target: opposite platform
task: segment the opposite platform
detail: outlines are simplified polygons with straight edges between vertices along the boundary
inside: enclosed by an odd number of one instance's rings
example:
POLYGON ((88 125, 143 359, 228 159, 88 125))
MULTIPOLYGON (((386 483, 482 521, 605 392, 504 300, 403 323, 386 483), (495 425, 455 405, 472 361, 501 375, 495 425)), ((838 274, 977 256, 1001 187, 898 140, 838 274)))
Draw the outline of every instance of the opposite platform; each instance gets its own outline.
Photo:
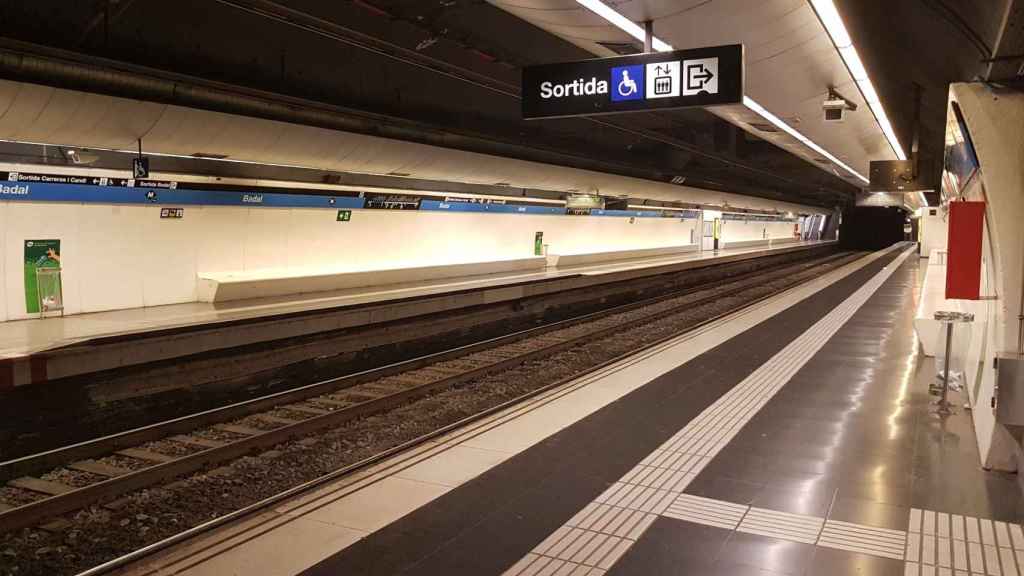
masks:
POLYGON ((781 244, 777 246, 737 248, 555 268, 523 274, 494 274, 282 297, 245 300, 221 304, 195 303, 0 323, 0 388, 39 382, 122 367, 129 361, 139 364, 292 337, 506 301, 769 255, 819 248, 834 242, 808 241, 781 244))

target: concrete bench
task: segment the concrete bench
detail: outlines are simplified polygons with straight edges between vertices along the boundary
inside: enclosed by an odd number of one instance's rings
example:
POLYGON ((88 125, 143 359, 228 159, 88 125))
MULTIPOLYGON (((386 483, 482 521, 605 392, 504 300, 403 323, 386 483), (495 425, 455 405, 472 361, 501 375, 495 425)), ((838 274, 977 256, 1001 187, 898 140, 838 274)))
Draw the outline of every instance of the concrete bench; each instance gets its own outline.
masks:
POLYGON ((767 239, 757 239, 755 240, 725 241, 720 242, 722 248, 742 248, 749 247, 768 246, 771 240, 767 239))
POLYGON ((546 259, 541 256, 484 262, 445 264, 398 268, 350 271, 313 269, 271 269, 209 273, 199 273, 197 280, 199 302, 223 302, 254 298, 278 297, 307 293, 391 285, 503 273, 525 273, 542 271, 546 265, 546 259))
POLYGON ((793 243, 799 242, 803 239, 793 236, 789 237, 777 238, 770 238, 770 246, 774 246, 793 243))
POLYGON ((802 239, 795 237, 782 237, 780 238, 769 238, 749 240, 733 241, 727 241, 723 242, 725 248, 739 248, 765 246, 775 246, 798 242, 802 239))
POLYGON ((548 255, 547 262, 549 266, 565 267, 643 258, 666 257, 697 251, 699 247, 695 244, 672 246, 627 250, 606 251, 574 254, 548 255))

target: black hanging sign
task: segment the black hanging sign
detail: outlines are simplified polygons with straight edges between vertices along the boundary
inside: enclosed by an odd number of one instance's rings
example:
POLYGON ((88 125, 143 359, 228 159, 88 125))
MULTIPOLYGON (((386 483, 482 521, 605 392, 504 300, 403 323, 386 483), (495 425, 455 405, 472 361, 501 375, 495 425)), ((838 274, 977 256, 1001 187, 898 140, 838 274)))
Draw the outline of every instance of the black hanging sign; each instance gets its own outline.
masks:
POLYGON ((524 119, 531 119, 630 112, 674 108, 715 106, 742 103, 744 91, 744 50, 742 45, 728 45, 667 52, 660 52, 527 67, 522 72, 522 110, 524 119))

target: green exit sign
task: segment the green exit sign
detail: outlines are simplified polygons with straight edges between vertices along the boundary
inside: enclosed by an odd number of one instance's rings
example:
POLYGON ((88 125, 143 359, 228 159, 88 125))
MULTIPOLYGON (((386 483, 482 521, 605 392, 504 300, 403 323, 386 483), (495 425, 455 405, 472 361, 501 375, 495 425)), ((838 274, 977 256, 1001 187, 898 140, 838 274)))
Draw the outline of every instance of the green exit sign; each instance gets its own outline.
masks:
POLYGON ((351 210, 338 210, 336 220, 340 222, 347 222, 351 220, 351 210))

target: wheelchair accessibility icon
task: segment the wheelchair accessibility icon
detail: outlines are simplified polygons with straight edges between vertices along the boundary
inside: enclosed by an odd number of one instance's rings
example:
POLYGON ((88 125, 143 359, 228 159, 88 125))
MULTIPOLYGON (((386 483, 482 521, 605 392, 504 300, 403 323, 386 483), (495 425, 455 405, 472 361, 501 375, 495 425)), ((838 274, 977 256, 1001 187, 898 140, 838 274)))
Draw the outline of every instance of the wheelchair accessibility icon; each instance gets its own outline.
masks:
POLYGON ((611 99, 616 102, 620 101, 641 100, 645 97, 641 87, 645 86, 644 75, 645 77, 645 70, 643 65, 613 67, 611 73, 611 99))
POLYGON ((638 92, 638 87, 636 81, 630 78, 628 70, 623 70, 622 75, 622 79, 617 88, 619 96, 624 97, 632 96, 638 92))

